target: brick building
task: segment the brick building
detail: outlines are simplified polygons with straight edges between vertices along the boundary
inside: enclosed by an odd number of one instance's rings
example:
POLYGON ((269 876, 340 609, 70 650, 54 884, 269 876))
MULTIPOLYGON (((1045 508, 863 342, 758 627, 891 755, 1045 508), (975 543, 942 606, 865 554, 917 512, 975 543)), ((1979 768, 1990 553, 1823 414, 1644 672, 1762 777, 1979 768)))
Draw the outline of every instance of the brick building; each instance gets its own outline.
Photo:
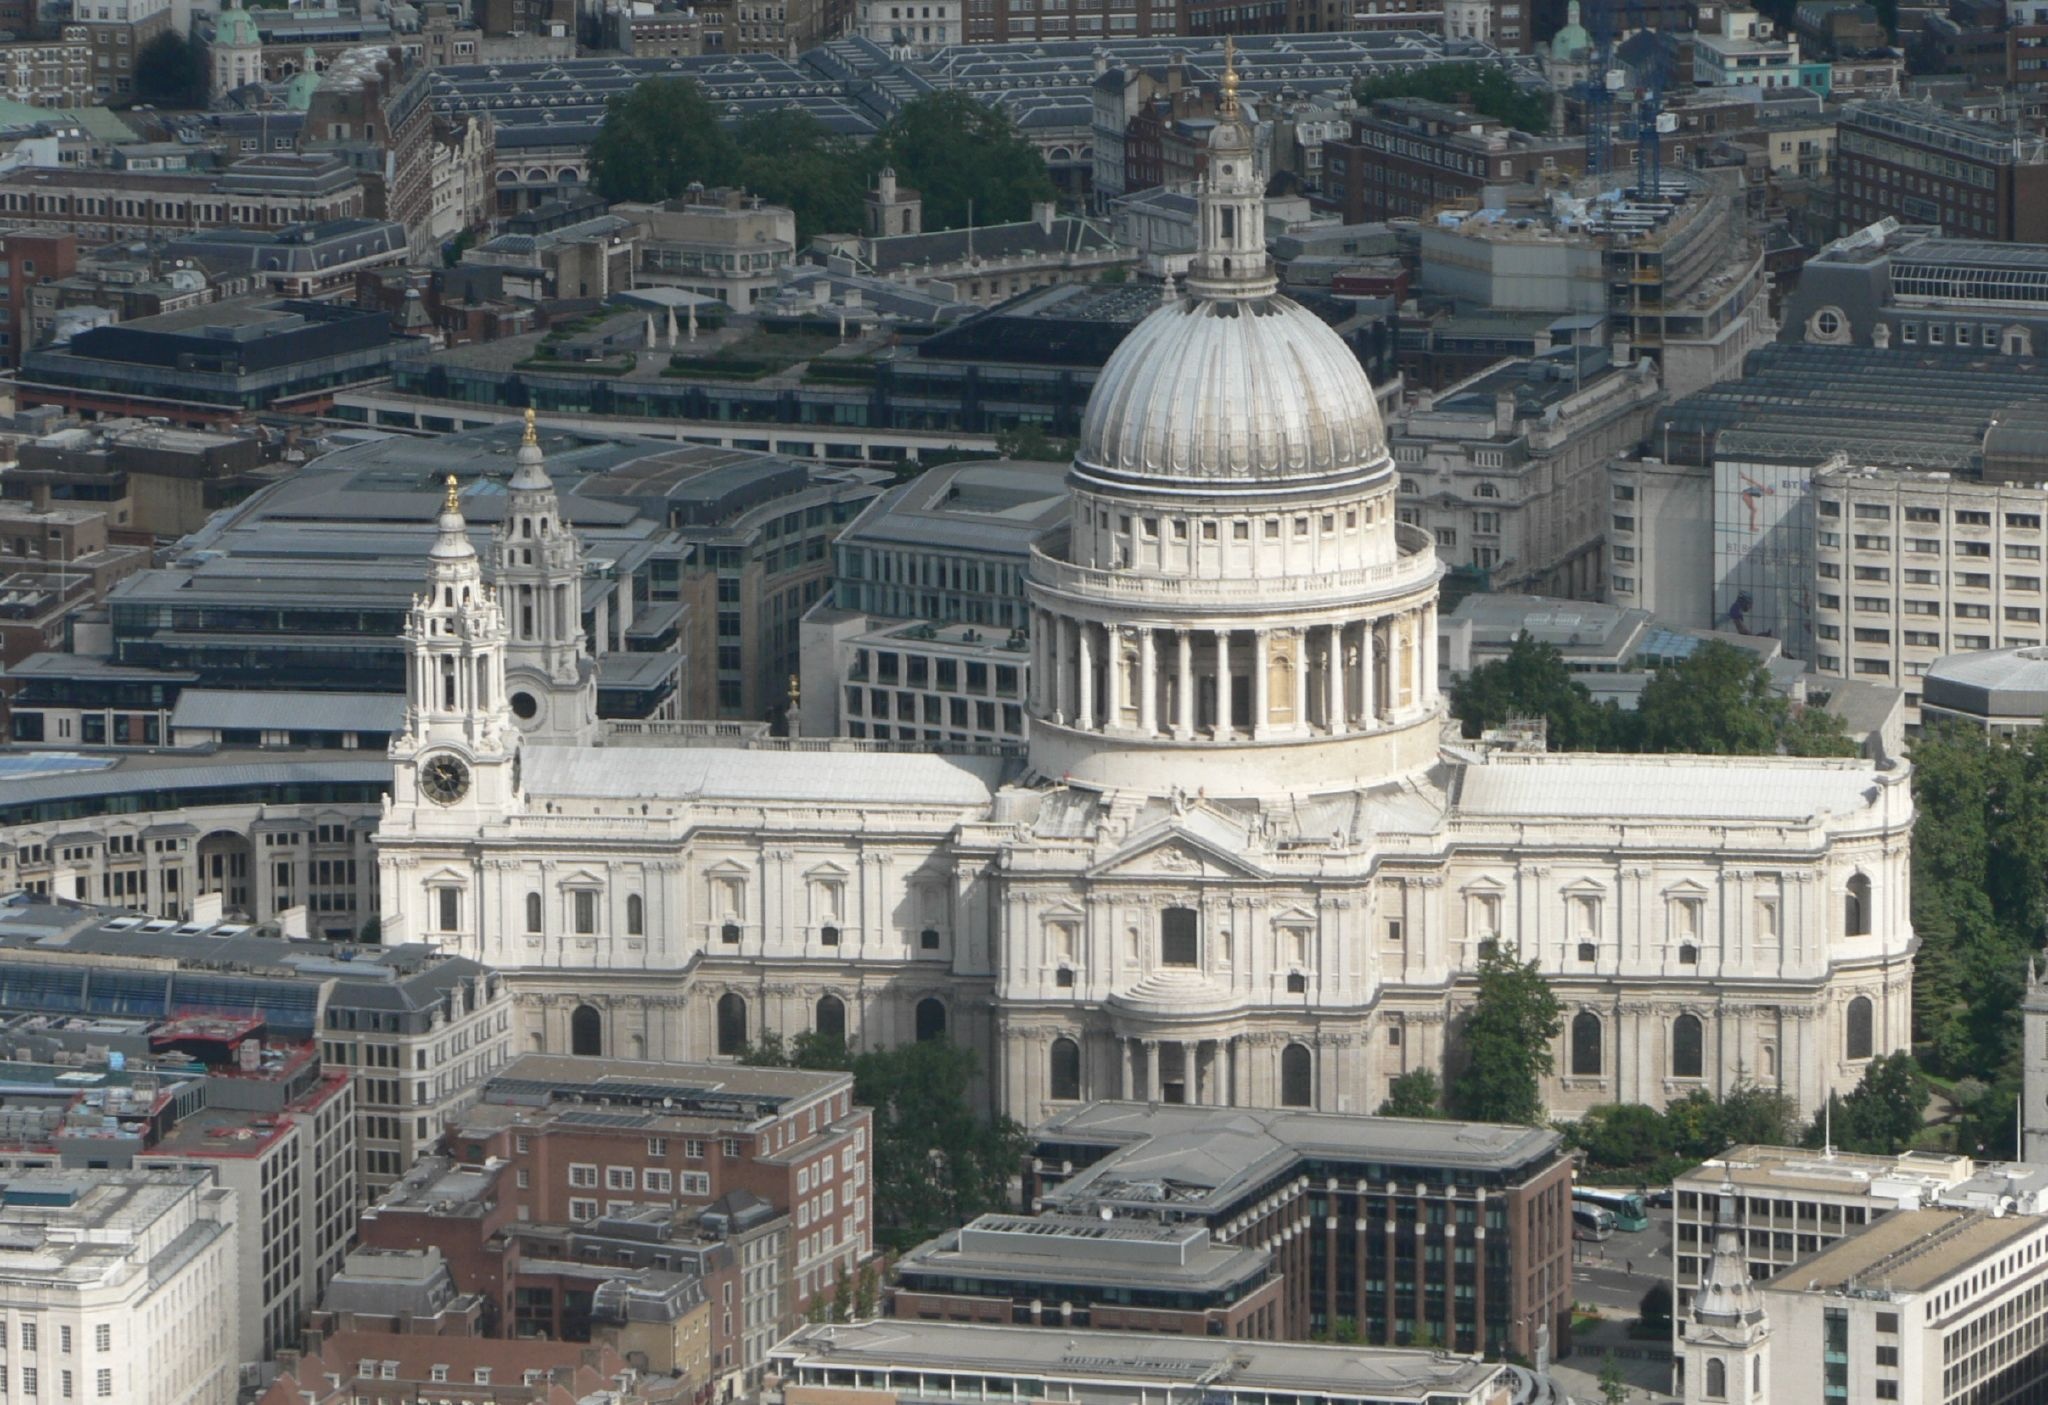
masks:
POLYGON ((32 343, 33 289, 70 276, 77 270, 78 254, 76 238, 72 233, 12 227, 0 232, 0 288, 4 288, 6 302, 0 306, 0 370, 18 365, 20 352, 32 343))
POLYGON ((363 186, 346 164, 329 157, 281 154, 239 162, 215 176, 194 173, 117 171, 98 169, 27 167, 0 176, 0 219, 22 232, 69 232, 88 245, 153 238, 210 225, 277 230, 293 224, 361 216, 365 203, 363 186))
POLYGON ((1583 169, 1583 143, 1575 140, 1539 138, 1451 106, 1422 98, 1391 98, 1374 101, 1369 111, 1353 116, 1350 139, 1325 143, 1321 206, 1339 212, 1345 223, 1363 223, 1424 214, 1437 206, 1474 197, 1486 186, 1530 186, 1545 169, 1583 169))
MULTIPOLYGON (((11 100, 31 106, 64 109, 92 106, 98 99, 94 79, 93 44, 85 25, 65 24, 56 40, 44 38, 0 44, 0 92, 11 100)), ((0 4, 0 27, 11 27, 5 24, 5 6, 0 4)))
POLYGON ((142 50, 159 35, 174 32, 173 0, 95 0, 93 6, 76 5, 76 21, 72 28, 82 29, 91 54, 93 90, 99 102, 132 95, 135 63, 142 50))
POLYGON ((1553 1350, 1569 1347, 1571 1274, 1570 1160, 1556 1133, 1541 1129, 1237 1108, 1098 1101, 1060 1114, 1038 1128, 1024 1178, 1025 1203, 1034 1210, 1101 1220, 1207 1226, 1219 1244, 1270 1250, 1283 1285, 1276 1337, 1297 1341, 1331 1333, 1350 1322, 1367 1344, 1394 1346, 1434 1337, 1451 1351, 1535 1353, 1538 1327, 1547 1323, 1553 1350))
POLYGON ((1835 168, 1839 219, 1845 233, 1891 216, 1906 224, 1939 226, 1951 236, 2028 243, 2048 243, 2048 139, 1960 117, 1931 106, 1893 100, 1850 104, 1839 122, 1835 168))

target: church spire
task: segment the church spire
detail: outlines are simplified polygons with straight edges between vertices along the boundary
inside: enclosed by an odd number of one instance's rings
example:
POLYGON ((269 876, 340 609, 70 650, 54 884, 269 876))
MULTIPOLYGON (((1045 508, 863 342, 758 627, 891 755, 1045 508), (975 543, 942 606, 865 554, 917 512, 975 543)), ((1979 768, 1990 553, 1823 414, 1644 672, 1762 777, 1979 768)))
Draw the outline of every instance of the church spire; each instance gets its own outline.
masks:
POLYGON ((508 489, 505 513, 493 540, 494 579, 508 616, 510 635, 507 666, 512 714, 531 740, 553 744, 588 745, 597 739, 594 663, 587 651, 582 605, 583 555, 580 540, 565 518, 556 487, 547 469, 534 410, 529 406, 508 489))

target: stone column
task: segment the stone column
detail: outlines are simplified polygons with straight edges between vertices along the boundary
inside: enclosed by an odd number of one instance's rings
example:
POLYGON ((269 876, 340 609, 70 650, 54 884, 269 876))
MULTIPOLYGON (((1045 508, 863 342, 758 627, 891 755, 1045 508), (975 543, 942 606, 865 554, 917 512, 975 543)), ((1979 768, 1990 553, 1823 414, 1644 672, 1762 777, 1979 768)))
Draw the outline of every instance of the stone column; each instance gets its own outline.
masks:
POLYGON ((1135 1041, 1117 1036, 1114 1041, 1117 1052, 1121 1082, 1121 1096, 1125 1101, 1135 1100, 1137 1093, 1136 1061, 1137 1053, 1135 1041))
POLYGON ((1068 634, 1066 618, 1049 614, 1044 617, 1053 630, 1049 649, 1051 673, 1049 692, 1044 696, 1049 705, 1047 713, 1055 723, 1063 724, 1071 714, 1066 703, 1067 669, 1065 660, 1068 634))
POLYGON ((1177 667, 1178 689, 1174 733, 1177 739, 1185 741, 1192 737, 1194 728, 1194 683, 1192 667, 1192 632, 1183 628, 1177 632, 1177 667))
POLYGON ((1183 1083, 1183 1099, 1189 1105, 1199 1105, 1201 1101, 1199 1071, 1199 1043, 1194 1041, 1182 1041, 1180 1045, 1182 1061, 1183 1083))
POLYGON ((1215 631, 1217 655, 1215 735, 1219 738, 1226 738, 1232 735, 1232 687, 1230 630, 1215 631))
POLYGON ((1157 669, 1156 630, 1146 627, 1140 633, 1140 672, 1139 727, 1148 737, 1157 734, 1158 673, 1157 669))
POLYGON ((1218 1042, 1218 1056, 1220 1060, 1219 1087, 1219 1106, 1235 1106, 1237 1101, 1234 1078, 1238 1038, 1231 1037, 1218 1042))
POLYGON ((1083 730, 1092 730, 1094 726, 1093 705, 1094 695, 1091 638, 1090 633, 1092 627, 1087 620, 1076 620, 1078 657, 1077 676, 1076 725, 1083 730))
POLYGON ((1162 1095, 1159 1052, 1160 1048, 1158 1041, 1148 1039, 1142 1041, 1147 1067, 1147 1101, 1157 1103, 1161 1101, 1162 1095))
POLYGON ((1269 630, 1257 628, 1254 632, 1253 667, 1253 709, 1251 721, 1251 735, 1254 740, 1263 738, 1269 721, 1271 648, 1269 630))
POLYGON ((1376 638, 1376 621, 1368 620, 1360 626, 1359 718, 1362 726, 1370 730, 1376 723, 1375 648, 1376 638))
POLYGON ((1304 627, 1291 631, 1294 656, 1293 682, 1294 686, 1294 697, 1293 708, 1297 730, 1307 732, 1309 725, 1308 698, 1308 679, 1310 652, 1308 628, 1304 627))
POLYGON ((1423 608, 1420 619, 1423 636, 1423 645, 1421 653, 1423 671, 1417 699, 1418 703, 1423 703, 1436 692, 1438 659, 1437 605, 1433 602, 1423 608))
POLYGON ((1121 626, 1104 625, 1105 637, 1103 666, 1105 670, 1105 714, 1101 721, 1105 730, 1121 726, 1124 701, 1123 692, 1124 676, 1121 656, 1123 637, 1121 626))
POLYGON ((1346 730, 1346 693, 1344 675, 1343 639, 1344 627, 1339 623, 1328 627, 1328 647, 1326 670, 1328 729, 1333 735, 1342 735, 1346 730))

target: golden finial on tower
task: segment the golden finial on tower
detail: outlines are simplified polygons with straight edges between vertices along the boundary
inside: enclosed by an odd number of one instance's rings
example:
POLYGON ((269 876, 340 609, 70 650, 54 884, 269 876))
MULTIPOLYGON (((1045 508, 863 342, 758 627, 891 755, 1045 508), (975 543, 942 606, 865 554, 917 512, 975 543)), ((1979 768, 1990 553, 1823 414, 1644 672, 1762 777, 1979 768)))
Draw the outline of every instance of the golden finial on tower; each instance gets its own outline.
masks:
POLYGON ((456 513, 460 511, 458 498, 459 494, 459 483, 456 475, 450 474, 445 478, 446 495, 444 503, 444 513, 456 513))
POLYGON ((787 699, 789 706, 793 709, 800 705, 801 697, 799 676, 793 672, 788 678, 787 699))
POLYGON ((1239 78, 1235 65, 1234 38, 1226 36, 1224 48, 1224 67, 1221 79, 1221 97, 1219 107, 1220 115, 1227 119, 1236 118, 1239 112, 1238 91, 1239 78))
POLYGON ((535 408, 529 405, 524 412, 524 433, 522 442, 524 446, 538 446, 536 414, 535 408))

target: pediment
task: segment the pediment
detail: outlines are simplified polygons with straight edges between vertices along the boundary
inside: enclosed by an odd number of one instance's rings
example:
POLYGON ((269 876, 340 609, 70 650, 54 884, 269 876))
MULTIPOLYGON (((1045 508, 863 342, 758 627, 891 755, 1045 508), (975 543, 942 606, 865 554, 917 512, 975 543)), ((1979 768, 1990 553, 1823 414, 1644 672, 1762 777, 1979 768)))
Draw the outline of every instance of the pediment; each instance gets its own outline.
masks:
POLYGON ((1266 871, 1248 860, 1242 849, 1229 847, 1223 836, 1205 834, 1177 819, 1131 836, 1116 852, 1087 871, 1090 878, 1122 877, 1175 881, 1198 879, 1265 878, 1266 871))

